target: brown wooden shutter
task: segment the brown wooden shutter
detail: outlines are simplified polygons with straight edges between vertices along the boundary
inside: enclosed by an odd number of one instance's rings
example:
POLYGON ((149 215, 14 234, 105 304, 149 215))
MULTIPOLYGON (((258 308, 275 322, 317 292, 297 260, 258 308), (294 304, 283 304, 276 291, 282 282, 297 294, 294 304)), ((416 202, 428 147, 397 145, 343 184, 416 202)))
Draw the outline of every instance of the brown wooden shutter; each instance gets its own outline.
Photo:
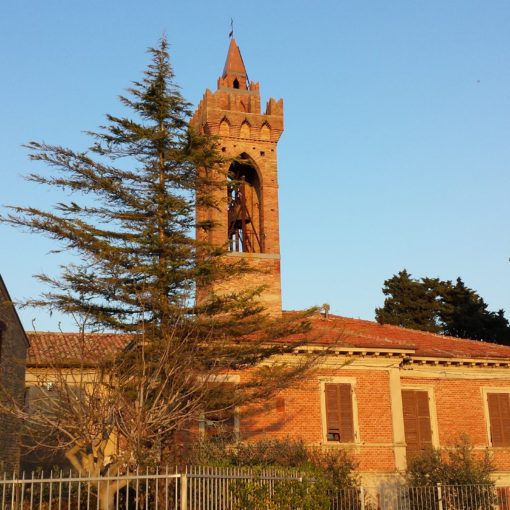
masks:
POLYGON ((416 403, 415 392, 412 390, 402 390, 402 401, 403 407, 404 429, 408 457, 411 452, 414 453, 419 450, 418 422, 415 410, 416 410, 416 403))
POLYGON ((325 391, 326 415, 327 439, 333 441, 335 440, 340 441, 340 417, 338 388, 338 384, 325 384, 325 391))
POLYGON ((339 384, 340 401, 341 441, 344 442, 354 442, 354 429, 353 416, 352 401, 351 384, 339 384))
POLYGON ((354 442, 354 429, 352 403, 351 384, 325 384, 326 417, 327 437, 328 441, 354 442))
POLYGON ((429 399, 427 391, 409 390, 402 390, 402 398, 405 436, 407 447, 407 455, 408 459, 421 452, 424 448, 432 446, 432 435, 430 422, 429 399))
POLYGON ((429 400, 429 396, 427 391, 416 391, 418 425, 420 445, 421 449, 432 447, 432 435, 430 419, 429 400))
POLYGON ((510 446, 510 395, 506 393, 488 393, 487 396, 490 423, 491 437, 492 446, 510 446))

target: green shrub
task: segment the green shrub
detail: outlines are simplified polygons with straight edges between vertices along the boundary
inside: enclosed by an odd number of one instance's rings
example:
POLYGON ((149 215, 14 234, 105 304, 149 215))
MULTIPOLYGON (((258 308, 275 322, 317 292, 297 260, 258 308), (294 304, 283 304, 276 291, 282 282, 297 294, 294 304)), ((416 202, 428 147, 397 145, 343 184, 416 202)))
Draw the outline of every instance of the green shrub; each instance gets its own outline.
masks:
POLYGON ((235 500, 234 509, 239 510, 257 510, 261 509, 270 510, 328 510, 330 506, 330 499, 328 495, 332 486, 315 470, 311 470, 305 473, 298 473, 296 469, 285 470, 290 479, 274 481, 271 486, 260 474, 249 480, 241 480, 231 485, 230 489, 235 500), (296 479, 297 474, 302 475, 296 479))
POLYGON ((495 485, 491 478, 491 474, 494 470, 488 451, 484 451, 482 455, 476 455, 469 439, 466 435, 462 435, 453 445, 443 449, 428 449, 421 454, 413 458, 409 464, 406 475, 407 481, 410 486, 427 486, 440 484, 445 485, 474 485, 478 484, 495 485))
POLYGON ((359 487, 359 480, 355 470, 357 465, 350 455, 343 449, 324 451, 306 446, 303 441, 288 439, 265 440, 257 442, 232 444, 227 442, 215 441, 205 441, 198 443, 190 455, 188 462, 193 464, 263 468, 267 467, 282 468, 294 468, 302 472, 313 472, 318 474, 331 485, 332 490, 355 489, 359 487))
POLYGON ((413 458, 409 464, 406 477, 409 488, 407 492, 408 506, 411 510, 472 510, 475 501, 477 510, 492 510, 497 498, 494 482, 490 479, 493 468, 488 452, 478 455, 473 451, 473 447, 466 435, 462 435, 459 440, 451 446, 441 450, 437 449, 430 449, 413 458))

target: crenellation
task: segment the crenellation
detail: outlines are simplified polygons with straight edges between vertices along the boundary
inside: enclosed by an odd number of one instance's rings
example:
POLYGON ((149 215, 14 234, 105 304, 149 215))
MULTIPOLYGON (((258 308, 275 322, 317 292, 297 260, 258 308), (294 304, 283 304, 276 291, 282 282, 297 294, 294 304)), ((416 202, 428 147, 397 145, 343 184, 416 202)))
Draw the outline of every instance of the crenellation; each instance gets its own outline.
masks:
POLYGON ((271 97, 267 103, 266 106, 266 115, 272 115, 279 116, 283 117, 283 100, 282 98, 277 101, 273 98, 271 97))

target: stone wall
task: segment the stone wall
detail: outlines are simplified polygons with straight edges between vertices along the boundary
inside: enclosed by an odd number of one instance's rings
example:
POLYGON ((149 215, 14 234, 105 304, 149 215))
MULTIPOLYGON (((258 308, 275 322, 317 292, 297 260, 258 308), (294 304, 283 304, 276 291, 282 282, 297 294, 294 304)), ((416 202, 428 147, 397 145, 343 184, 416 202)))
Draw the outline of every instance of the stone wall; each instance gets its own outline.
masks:
MULTIPOLYGON (((5 286, 0 276, 0 333, 1 337, 0 352, 0 398, 4 407, 8 408, 13 406, 13 401, 23 406, 24 392, 25 368, 26 351, 28 344, 25 334, 5 286)), ((0 415, 0 471, 15 471, 19 469, 20 444, 20 436, 21 422, 10 413, 4 410, 0 415)))

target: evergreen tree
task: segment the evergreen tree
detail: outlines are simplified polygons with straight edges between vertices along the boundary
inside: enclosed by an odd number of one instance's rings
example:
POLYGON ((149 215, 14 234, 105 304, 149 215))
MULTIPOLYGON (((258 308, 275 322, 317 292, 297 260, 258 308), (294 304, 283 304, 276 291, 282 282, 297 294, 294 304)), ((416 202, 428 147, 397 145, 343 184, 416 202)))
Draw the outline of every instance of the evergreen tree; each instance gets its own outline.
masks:
POLYGON ((442 332, 448 335, 510 345, 510 329, 508 321, 504 316, 504 311, 493 312, 489 311, 486 302, 475 291, 467 287, 459 276, 454 286, 451 281, 443 282, 441 292, 443 304, 440 316, 443 325, 442 332))
POLYGON ((383 292, 387 297, 384 302, 384 307, 375 309, 376 319, 379 323, 391 324, 414 329, 435 332, 440 332, 438 321, 438 307, 437 300, 438 296, 436 280, 429 280, 426 284, 412 278, 410 274, 405 269, 384 282, 383 292))
POLYGON ((446 281, 430 278, 413 279, 405 269, 384 282, 383 292, 387 297, 384 302, 384 307, 375 309, 376 319, 379 323, 392 324, 419 330, 430 331, 452 336, 510 345, 510 325, 504 315, 504 311, 493 312, 489 311, 486 303, 475 291, 467 287, 459 277, 454 285, 450 280, 446 281))
MULTIPOLYGON (((127 95, 119 98, 131 116, 107 115, 107 124, 91 134, 95 142, 86 153, 33 141, 28 146, 31 159, 44 162, 57 173, 50 176, 31 174, 29 180, 69 192, 73 199, 45 211, 32 207, 11 207, 11 213, 3 221, 55 239, 63 250, 74 251, 82 262, 65 265, 59 278, 38 275, 51 289, 34 303, 78 317, 81 332, 100 329, 131 334, 131 348, 116 359, 98 362, 95 391, 70 389, 66 377, 56 377, 57 393, 69 397, 65 405, 51 405, 56 420, 47 420, 48 413, 26 413, 18 407, 15 412, 35 426, 45 426, 56 447, 65 445, 75 467, 95 471, 104 469, 106 443, 116 434, 123 437, 124 452, 121 461, 134 458, 140 462, 159 454, 183 427, 188 426, 200 410, 207 417, 208 410, 225 411, 254 400, 262 400, 287 384, 311 362, 286 368, 268 360, 274 355, 290 352, 293 347, 273 340, 307 330, 304 314, 273 321, 267 317, 255 299, 260 288, 211 298, 199 306, 194 302, 196 285, 207 288, 248 269, 240 264, 224 263, 222 249, 195 239, 195 229, 208 230, 216 226, 209 221, 195 223, 196 206, 216 208, 225 205, 214 201, 216 186, 224 186, 222 169, 227 166, 216 148, 216 139, 198 134, 189 127, 190 105, 183 99, 174 81, 165 39, 149 51, 152 59, 141 81, 134 82, 127 95), (222 392, 212 382, 236 370, 250 368, 250 381, 222 392), (100 406, 92 394, 105 395, 100 406), (255 368, 263 360, 267 360, 263 370, 255 368)), ((80 389, 85 383, 80 379, 72 383, 80 389)))

